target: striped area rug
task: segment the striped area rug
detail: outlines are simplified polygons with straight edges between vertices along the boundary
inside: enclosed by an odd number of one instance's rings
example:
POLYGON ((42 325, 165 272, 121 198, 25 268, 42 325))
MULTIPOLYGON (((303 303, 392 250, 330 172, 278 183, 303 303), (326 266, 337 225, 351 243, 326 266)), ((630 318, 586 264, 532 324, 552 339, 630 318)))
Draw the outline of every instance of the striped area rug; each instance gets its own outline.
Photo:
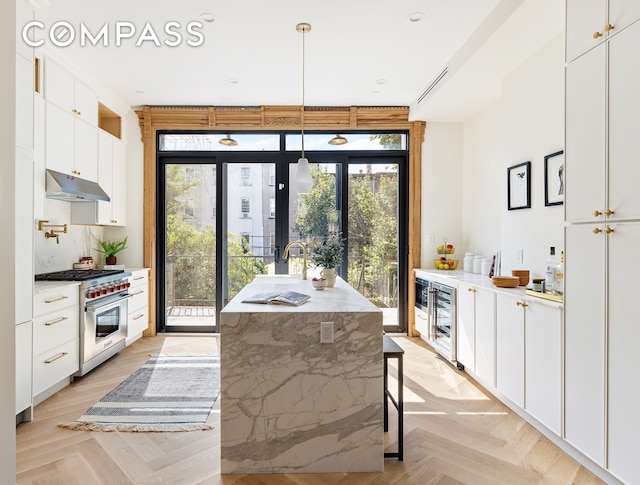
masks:
POLYGON ((160 432, 188 431, 213 429, 207 420, 220 391, 220 367, 219 356, 198 355, 188 356, 173 356, 159 355, 154 356, 135 372, 88 410, 76 421, 69 423, 58 423, 60 427, 75 430, 98 431, 160 432))

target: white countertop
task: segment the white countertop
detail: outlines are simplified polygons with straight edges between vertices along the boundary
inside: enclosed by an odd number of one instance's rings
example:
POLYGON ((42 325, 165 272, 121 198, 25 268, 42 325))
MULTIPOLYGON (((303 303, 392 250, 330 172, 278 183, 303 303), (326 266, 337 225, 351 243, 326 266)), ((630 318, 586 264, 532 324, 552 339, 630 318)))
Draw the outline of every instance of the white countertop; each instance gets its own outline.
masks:
POLYGON ((526 289, 531 289, 531 280, 526 287, 520 286, 513 288, 503 288, 493 285, 491 278, 483 275, 457 270, 441 270, 421 268, 415 268, 416 276, 428 280, 437 282, 458 288, 459 283, 491 289, 497 293, 501 293, 531 301, 534 301, 556 307, 562 307, 563 303, 524 293, 526 289))
POLYGON ((335 287, 322 290, 314 289, 310 280, 302 280, 299 276, 277 275, 259 275, 248 285, 243 288, 225 307, 221 312, 226 313, 270 313, 293 312, 303 313, 318 312, 379 312, 382 311, 340 278, 336 279, 335 287), (270 291, 294 291, 310 295, 311 299, 299 306, 247 303, 242 303, 242 300, 255 294, 270 291))

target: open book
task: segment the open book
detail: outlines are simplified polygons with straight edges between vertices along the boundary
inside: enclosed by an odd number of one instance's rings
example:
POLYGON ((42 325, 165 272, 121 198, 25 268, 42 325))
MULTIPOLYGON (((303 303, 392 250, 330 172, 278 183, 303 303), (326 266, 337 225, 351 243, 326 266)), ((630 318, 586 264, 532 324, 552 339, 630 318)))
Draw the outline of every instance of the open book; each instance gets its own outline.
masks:
POLYGON ((243 300, 244 303, 260 303, 265 304, 269 303, 276 304, 280 304, 296 306, 300 305, 307 301, 310 297, 310 295, 300 293, 292 291, 287 291, 285 292, 269 292, 259 293, 243 300))

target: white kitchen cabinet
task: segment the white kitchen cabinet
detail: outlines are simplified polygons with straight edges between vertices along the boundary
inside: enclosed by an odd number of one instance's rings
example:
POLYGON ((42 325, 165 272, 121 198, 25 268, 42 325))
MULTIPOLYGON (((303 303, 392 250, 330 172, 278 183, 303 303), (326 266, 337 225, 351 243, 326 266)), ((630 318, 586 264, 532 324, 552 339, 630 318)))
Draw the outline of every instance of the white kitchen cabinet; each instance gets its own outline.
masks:
POLYGON ((128 319, 126 344, 128 345, 141 337, 143 332, 148 329, 149 321, 149 314, 148 310, 149 300, 148 283, 149 269, 132 270, 132 276, 128 279, 131 284, 129 291, 132 296, 128 302, 128 319))
POLYGON ((16 104, 15 108, 16 112, 16 146, 33 149, 33 107, 34 85, 34 65, 32 60, 27 59, 20 54, 16 54, 16 104))
POLYGON ((457 296, 457 362, 464 365, 465 369, 475 372, 475 360, 476 342, 475 337, 476 329, 475 316, 476 318, 475 305, 475 294, 478 288, 459 282, 457 296))
POLYGON ((32 396, 32 322, 29 321, 16 326, 16 415, 28 409, 27 421, 31 419, 32 396))
POLYGON ((484 382, 495 388, 496 383, 496 330, 495 317, 496 313, 495 306, 495 293, 489 289, 478 288, 478 291, 474 293, 475 299, 475 314, 476 370, 476 375, 484 382))
POLYGON ((524 299, 499 292, 496 296, 496 386, 498 390, 521 408, 525 408, 525 386, 524 382, 525 374, 525 334, 524 299))
POLYGON ((640 140, 635 129, 637 113, 640 108, 640 98, 637 94, 637 87, 640 82, 640 58, 637 54, 637 47, 640 43, 640 22, 637 22, 588 53, 568 65, 566 72, 566 143, 565 147, 566 175, 565 214, 567 222, 591 222, 627 220, 640 218, 640 193, 636 190, 635 182, 640 176, 640 166, 636 161, 640 140))
POLYGON ((415 321, 415 328, 421 335, 428 336, 429 332, 429 323, 428 314, 424 311, 418 308, 414 307, 415 321))
POLYGON ((525 410, 559 436, 561 435, 562 410, 562 310, 561 304, 536 302, 529 298, 526 302, 525 315, 525 410))
POLYGON ((102 130, 98 130, 98 183, 111 199, 110 201, 100 201, 92 203, 73 204, 71 208, 71 224, 92 224, 121 226, 126 225, 126 164, 124 144, 121 140, 102 130))
MULTIPOLYGON (((16 52, 28 60, 33 60, 33 48, 23 40, 23 27, 34 18, 34 12, 31 3, 27 0, 18 0, 15 2, 16 8, 16 52)), ((29 31, 31 40, 34 40, 33 30, 29 31)))
POLYGON ((604 465, 605 443, 605 373, 606 366, 605 351, 606 334, 605 291, 605 248, 606 236, 604 232, 594 233, 594 229, 601 231, 604 227, 597 225, 569 225, 565 230, 565 293, 564 297, 565 317, 565 439, 574 446, 602 466, 604 465))
POLYGON ((45 102, 43 98, 39 93, 34 93, 34 114, 33 118, 34 122, 33 127, 34 147, 33 156, 34 160, 33 207, 33 219, 37 220, 42 219, 47 219, 46 210, 46 172, 45 149, 45 102))
POLYGON ((61 385, 69 384, 70 378, 79 368, 79 285, 71 285, 53 286, 37 292, 33 297, 33 401, 37 404, 48 397, 51 389, 57 390, 61 385))
POLYGON ((635 219, 640 218, 640 194, 636 183, 640 178, 640 164, 637 157, 640 152, 640 138, 638 134, 638 113, 640 113, 640 96, 637 91, 640 84, 640 56, 637 51, 640 44, 640 21, 612 38, 609 43, 608 74, 608 209, 615 212, 607 217, 607 221, 635 219))
POLYGON ((607 258, 608 262, 607 322, 608 338, 608 399, 607 403, 608 419, 608 466, 611 472, 627 483, 640 483, 640 467, 638 463, 637 448, 634 444, 640 435, 640 419, 638 415, 638 404, 640 400, 640 389, 635 361, 638 344, 640 340, 640 324, 636 304, 638 297, 636 278, 640 270, 640 258, 634 256, 637 251, 640 238, 640 222, 619 224, 610 224, 609 228, 614 231, 606 235, 608 246, 607 258))
POLYGON ((98 182, 98 129, 74 117, 52 103, 46 102, 46 127, 45 131, 46 145, 46 167, 60 172, 95 182, 98 182))
POLYGON ((50 59, 46 59, 45 68, 45 99, 49 102, 57 106, 70 115, 85 122, 94 127, 98 127, 98 98, 96 93, 66 70, 54 61, 50 59))
POLYGON ((566 59, 569 61, 615 35, 640 17, 640 3, 634 0, 566 0, 566 59))
POLYGON ((598 48, 568 65, 566 71, 566 93, 565 182, 565 217, 568 222, 599 221, 606 207, 605 190, 606 171, 605 156, 605 81, 606 45, 602 44, 598 48))
POLYGON ((495 387, 495 292, 482 286, 459 283, 458 290, 458 361, 474 373, 483 383, 495 387))

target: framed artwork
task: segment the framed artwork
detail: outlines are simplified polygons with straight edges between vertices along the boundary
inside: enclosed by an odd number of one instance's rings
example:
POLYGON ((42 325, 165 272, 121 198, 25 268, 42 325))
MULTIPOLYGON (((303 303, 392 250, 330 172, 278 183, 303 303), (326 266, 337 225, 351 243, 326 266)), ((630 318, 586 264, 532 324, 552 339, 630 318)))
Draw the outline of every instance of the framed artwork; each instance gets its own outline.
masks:
POLYGON ((544 156, 544 179, 545 201, 545 206, 563 205, 564 196, 564 157, 563 150, 544 156))
POLYGON ((531 165, 531 161, 518 164, 512 166, 507 169, 508 179, 508 210, 513 210, 531 208, 531 179, 530 175, 531 165))

